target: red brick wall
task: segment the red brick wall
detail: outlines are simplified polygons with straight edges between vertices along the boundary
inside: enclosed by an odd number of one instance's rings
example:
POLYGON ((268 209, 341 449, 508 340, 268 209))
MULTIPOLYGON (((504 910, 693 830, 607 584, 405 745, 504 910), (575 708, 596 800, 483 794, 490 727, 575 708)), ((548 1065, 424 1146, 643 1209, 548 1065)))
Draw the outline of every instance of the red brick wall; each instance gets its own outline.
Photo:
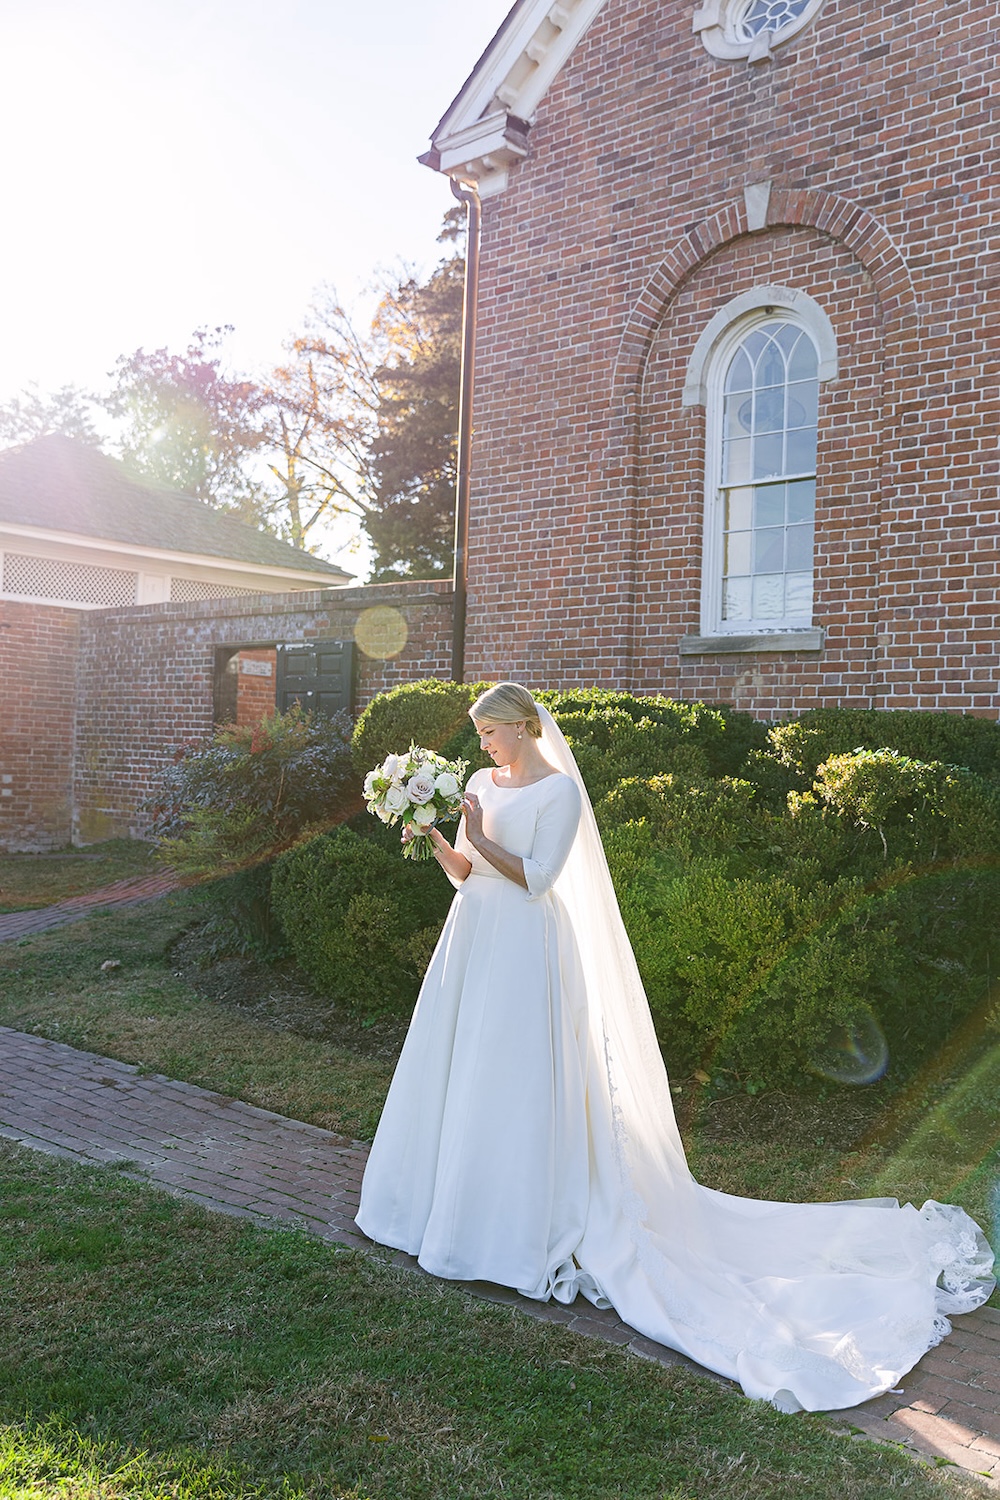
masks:
POLYGON ((534 685, 589 682, 730 700, 763 715, 786 714, 819 702, 950 709, 994 715, 1000 710, 997 599, 998 236, 994 208, 1000 177, 996 116, 987 102, 1000 83, 997 46, 981 9, 927 0, 837 0, 763 66, 711 58, 691 30, 691 7, 609 0, 538 109, 526 161, 513 168, 506 192, 485 202, 470 568, 469 678, 514 675, 534 685), (823 390, 815 622, 827 632, 822 653, 680 656, 678 640, 698 629, 703 468, 702 411, 680 406, 682 377, 696 340, 715 311, 762 282, 800 288, 821 304, 836 329, 841 371, 823 390), (765 228, 750 231, 743 202, 745 187, 773 183, 765 228))
POLYGON ((77 611, 0 600, 0 848, 12 851, 43 851, 68 845, 71 835, 71 794, 75 687, 80 615, 77 611))
POLYGON ((431 582, 338 589, 316 596, 316 603, 304 603, 302 595, 277 596, 263 602, 234 599, 91 612, 82 617, 74 790, 75 839, 83 843, 143 831, 142 804, 178 745, 204 737, 212 729, 215 648, 325 639, 350 639, 361 612, 375 607, 395 611, 405 620, 407 640, 399 654, 381 661, 359 651, 358 708, 378 691, 425 676, 450 677, 452 591, 449 583, 431 582))
POLYGON ((262 650, 243 650, 238 653, 235 664, 237 669, 237 706, 236 723, 241 726, 259 723, 261 719, 274 714, 276 705, 276 679, 277 653, 274 648, 262 650))

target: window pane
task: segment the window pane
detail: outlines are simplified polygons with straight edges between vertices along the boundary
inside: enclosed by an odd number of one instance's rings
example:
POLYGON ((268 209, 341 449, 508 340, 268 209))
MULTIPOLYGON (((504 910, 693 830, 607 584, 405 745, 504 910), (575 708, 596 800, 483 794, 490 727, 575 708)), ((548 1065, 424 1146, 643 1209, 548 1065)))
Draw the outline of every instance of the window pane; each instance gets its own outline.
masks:
POLYGON ((787 357, 794 351, 802 336, 801 331, 790 324, 782 324, 773 335, 774 341, 783 351, 787 357))
POLYGON ((758 527, 783 525, 785 518, 784 485, 759 487, 753 492, 755 500, 754 523, 758 527))
POLYGON ((745 352, 740 348, 730 366, 725 385, 726 392, 746 392, 752 388, 752 371, 750 362, 745 352))
POLYGON ((788 427, 815 426, 818 419, 818 383, 813 381, 793 384, 788 387, 788 427))
POLYGON ((735 578, 725 580, 723 595, 723 618, 727 620, 749 619, 751 612, 751 580, 747 578, 735 578))
POLYGON ((789 364, 788 376, 790 381, 816 380, 818 375, 818 370, 816 350, 811 340, 801 331, 789 364))
POLYGON ((754 562, 753 571, 757 574, 763 573, 780 572, 784 565, 784 529, 779 527, 755 531, 754 536, 754 562))
POLYGON ((787 533, 787 545, 785 566, 792 572, 810 569, 813 561, 813 527, 809 524, 789 526, 787 533))
POLYGON ((787 486, 788 506, 787 517, 790 524, 813 520, 815 505, 815 480, 810 480, 792 481, 787 486))
POLYGON ((754 431, 758 433, 769 432, 780 432, 784 425, 784 405, 783 392, 779 390, 765 390, 757 393, 754 402, 754 431))
POLYGON ((731 532, 726 539, 725 574, 730 577, 734 575, 748 575, 751 571, 751 545, 753 533, 749 531, 731 532))
POLYGON ((786 613, 790 616, 803 616, 811 619, 813 599, 813 576, 811 572, 786 574, 786 598, 785 603, 786 613))
POLYGON ((747 438, 726 443, 724 451, 724 482, 731 484, 745 481, 751 478, 750 469, 750 456, 751 439, 747 438))
POLYGON ((720 491, 723 553, 722 577, 714 585, 722 594, 723 620, 734 622, 755 620, 779 628, 785 616, 797 623, 811 619, 812 573, 814 542, 816 432, 818 409, 817 353, 809 335, 793 323, 773 318, 754 326, 734 352, 727 369, 721 416, 723 421, 723 484, 720 491))
POLYGON ((726 526, 728 530, 737 530, 750 529, 752 522, 752 504, 754 492, 751 488, 737 488, 729 492, 727 503, 726 526))
POLYGON ((816 449, 816 429, 811 427, 789 432, 787 436, 786 472, 791 473, 811 472, 815 469, 816 449))
POLYGON ((785 382, 785 362, 780 351, 773 341, 769 341, 767 349, 757 364, 755 372, 757 388, 783 386, 785 382))
POLYGON ((759 575, 753 579, 753 617, 760 619, 771 619, 780 617, 783 613, 784 574, 759 575))
POLYGON ((754 447, 753 478, 769 478, 779 475, 782 471, 782 439, 780 434, 755 438, 754 447))
POLYGON ((744 339, 742 347, 746 352, 751 363, 755 363, 770 341, 769 335, 759 330, 755 330, 744 339))
POLYGON ((726 398, 724 424, 726 439, 741 437, 749 433, 751 429, 752 399, 746 393, 738 393, 726 398))

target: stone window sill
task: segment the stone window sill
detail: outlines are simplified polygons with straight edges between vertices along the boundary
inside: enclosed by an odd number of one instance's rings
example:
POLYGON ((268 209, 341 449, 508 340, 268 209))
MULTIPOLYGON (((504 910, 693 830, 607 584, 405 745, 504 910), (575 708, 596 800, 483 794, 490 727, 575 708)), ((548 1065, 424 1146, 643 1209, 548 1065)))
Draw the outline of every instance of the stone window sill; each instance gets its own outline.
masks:
POLYGON ((817 652, 823 649, 825 631, 820 627, 777 633, 758 633, 743 635, 730 634, 703 636, 699 635, 682 637, 679 644, 679 652, 681 656, 714 654, 761 653, 817 652))

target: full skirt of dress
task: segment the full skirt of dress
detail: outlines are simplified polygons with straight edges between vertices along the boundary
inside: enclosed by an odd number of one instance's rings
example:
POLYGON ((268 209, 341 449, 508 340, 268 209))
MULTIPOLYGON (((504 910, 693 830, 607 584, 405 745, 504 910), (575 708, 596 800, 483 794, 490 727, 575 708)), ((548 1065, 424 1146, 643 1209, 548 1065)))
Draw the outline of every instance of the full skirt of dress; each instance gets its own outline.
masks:
POLYGON ((803 1205, 740 1199, 700 1186, 689 1173, 675 1131, 622 1106, 622 1074, 607 1067, 616 1039, 588 1029, 586 987, 574 931, 559 897, 552 889, 536 900, 480 863, 459 890, 426 976, 368 1162, 357 1223, 370 1238, 413 1254, 427 1271, 449 1279, 494 1281, 533 1298, 570 1301, 579 1293, 616 1312, 638 1331, 739 1382, 746 1393, 787 1410, 849 1407, 887 1390, 949 1331, 948 1313, 969 1311, 990 1295, 992 1254, 978 1226, 958 1207, 930 1202, 921 1210, 886 1199, 803 1205))

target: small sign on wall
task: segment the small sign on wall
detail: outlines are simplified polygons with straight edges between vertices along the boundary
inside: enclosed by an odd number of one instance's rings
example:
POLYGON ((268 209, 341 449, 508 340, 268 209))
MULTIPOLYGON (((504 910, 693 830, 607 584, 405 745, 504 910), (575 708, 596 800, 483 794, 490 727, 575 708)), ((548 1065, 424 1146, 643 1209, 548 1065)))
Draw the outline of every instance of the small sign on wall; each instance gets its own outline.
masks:
POLYGON ((271 677, 273 673, 273 664, 270 660, 246 659, 240 656, 239 669, 242 675, 262 677, 271 677))

